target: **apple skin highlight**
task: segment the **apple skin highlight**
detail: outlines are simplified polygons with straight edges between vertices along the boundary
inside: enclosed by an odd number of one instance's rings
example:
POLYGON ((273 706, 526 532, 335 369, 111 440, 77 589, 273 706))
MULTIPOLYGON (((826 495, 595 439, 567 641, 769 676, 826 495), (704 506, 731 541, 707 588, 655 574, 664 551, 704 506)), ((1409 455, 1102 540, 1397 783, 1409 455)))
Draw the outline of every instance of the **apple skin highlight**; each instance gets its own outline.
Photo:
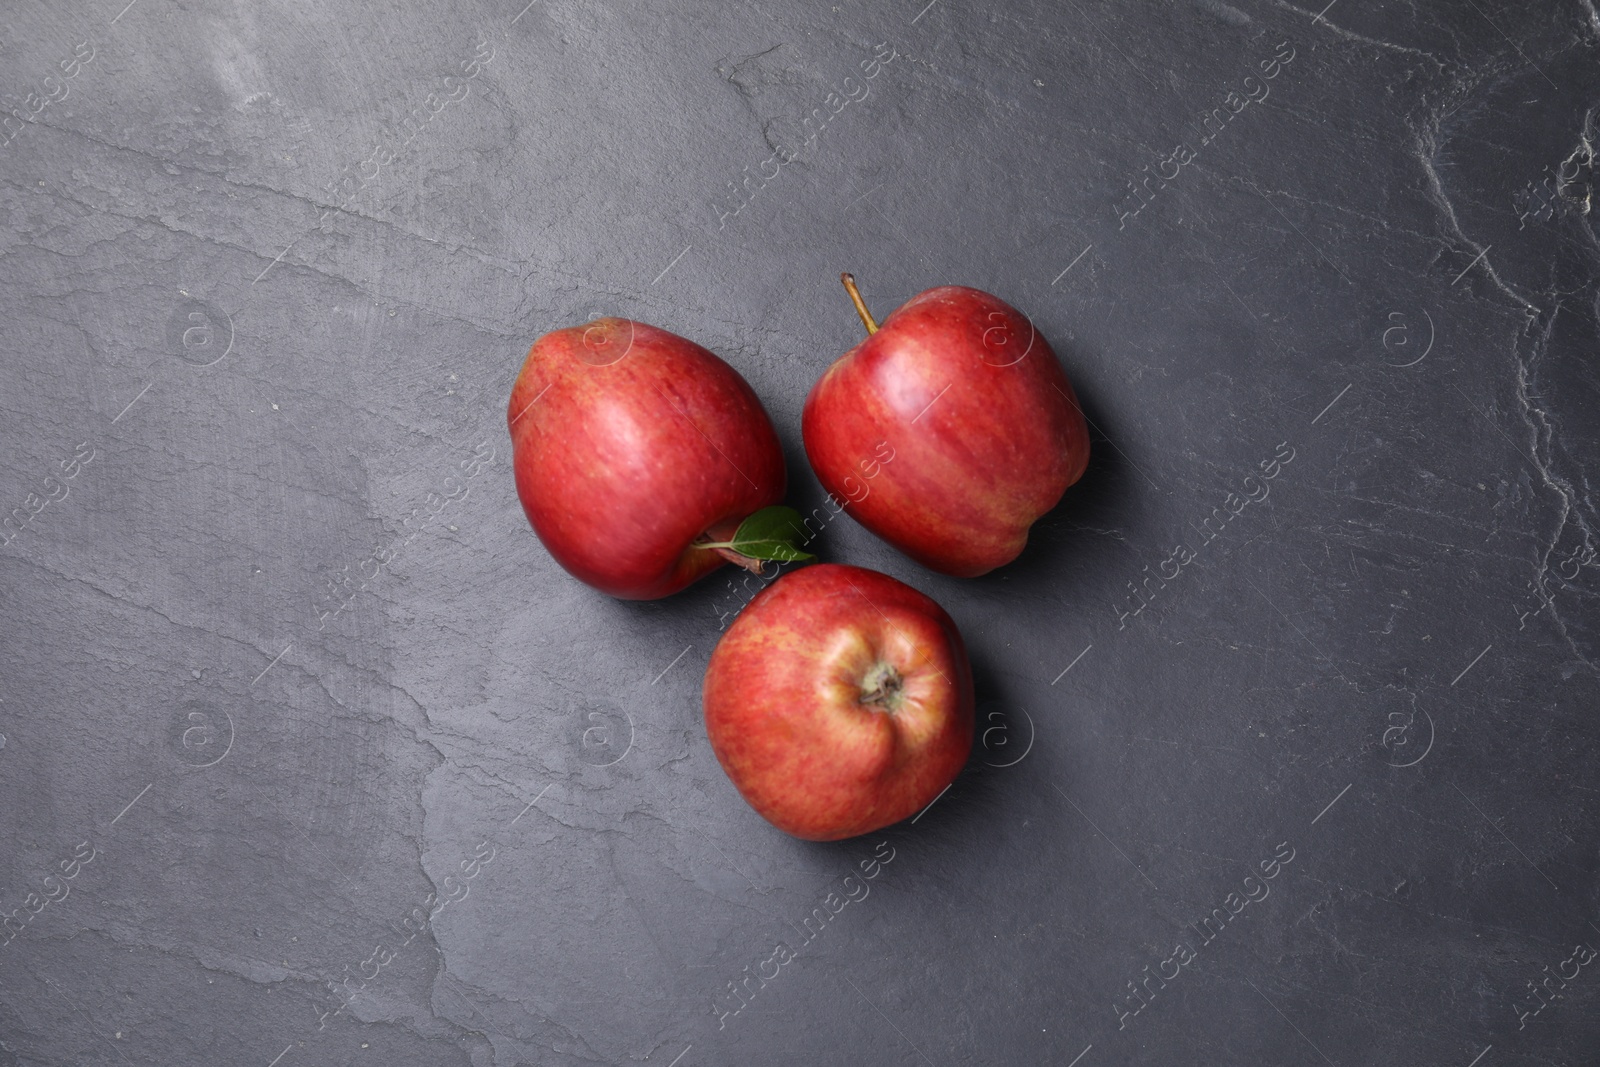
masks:
POLYGON ((801 427, 807 456, 824 489, 843 499, 845 479, 876 442, 888 441, 898 457, 867 497, 849 511, 866 528, 929 569, 960 577, 976 577, 1014 560, 1024 549, 1031 524, 1054 507, 1086 470, 1090 447, 1087 424, 1073 389, 1050 346, 1026 316, 991 294, 962 286, 942 286, 916 295, 877 326, 858 303, 870 335, 834 363, 814 386, 805 403, 801 427))
POLYGON ((746 801, 770 823, 796 837, 824 842, 858 836, 911 817, 932 802, 957 776, 969 758, 975 726, 973 680, 963 640, 952 618, 932 599, 887 575, 853 566, 820 564, 789 573, 758 594, 729 629, 711 656, 702 690, 706 730, 717 759, 746 801))
POLYGON ((726 541, 749 514, 783 500, 787 473, 778 437, 757 396, 740 375, 707 349, 665 330, 624 319, 604 318, 544 335, 532 347, 511 392, 507 413, 518 496, 536 533, 558 563, 577 579, 620 599, 655 599, 674 593, 727 562, 717 551, 694 547, 697 541, 726 541))

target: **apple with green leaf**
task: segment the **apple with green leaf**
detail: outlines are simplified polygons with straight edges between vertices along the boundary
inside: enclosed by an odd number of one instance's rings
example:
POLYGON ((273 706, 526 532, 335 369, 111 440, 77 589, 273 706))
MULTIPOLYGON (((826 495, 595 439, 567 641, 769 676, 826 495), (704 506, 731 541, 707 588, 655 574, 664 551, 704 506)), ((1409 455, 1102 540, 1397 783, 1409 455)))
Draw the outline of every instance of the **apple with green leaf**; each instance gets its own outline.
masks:
POLYGON ((830 366, 810 392, 803 410, 802 431, 806 454, 824 488, 841 499, 858 459, 886 440, 897 457, 892 467, 885 467, 871 494, 851 506, 849 513, 871 531, 930 569, 961 577, 979 576, 1016 558, 1024 548, 1031 525, 1052 508, 1085 471, 1089 456, 1088 427, 1073 389, 1049 345, 1026 316, 991 294, 961 286, 942 286, 918 294, 877 325, 849 274, 841 276, 869 336, 830 366))
POLYGON ((761 514, 783 499, 787 474, 777 434, 754 391, 732 367, 696 343, 644 323, 605 317, 584 325, 553 331, 536 340, 513 387, 507 412, 517 493, 532 527, 556 561, 579 580, 621 599, 651 599, 668 596, 729 561, 759 572, 762 559, 809 559, 785 532, 801 525, 791 509, 761 514))
POLYGON ((912 816, 933 802, 964 767, 975 733, 973 680, 963 640, 952 618, 932 599, 892 577, 851 565, 819 564, 789 573, 758 593, 724 635, 711 656, 702 690, 707 735, 720 763, 745 800, 772 825, 808 840, 834 840, 861 835, 912 816))

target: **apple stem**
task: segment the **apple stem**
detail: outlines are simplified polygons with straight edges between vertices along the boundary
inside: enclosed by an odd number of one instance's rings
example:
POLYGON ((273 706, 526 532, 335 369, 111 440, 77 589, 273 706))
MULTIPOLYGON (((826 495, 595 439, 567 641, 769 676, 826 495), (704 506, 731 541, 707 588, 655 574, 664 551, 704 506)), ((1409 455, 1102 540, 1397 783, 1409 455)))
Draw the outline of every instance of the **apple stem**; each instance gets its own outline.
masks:
POLYGON ((853 275, 847 272, 841 274, 841 279, 869 336, 876 333, 880 327, 869 311, 857 287, 853 275))
POLYGON ((692 546, 712 551, 726 560, 758 576, 764 575, 764 561, 753 558, 734 551, 729 544, 703 543, 698 543, 692 546))

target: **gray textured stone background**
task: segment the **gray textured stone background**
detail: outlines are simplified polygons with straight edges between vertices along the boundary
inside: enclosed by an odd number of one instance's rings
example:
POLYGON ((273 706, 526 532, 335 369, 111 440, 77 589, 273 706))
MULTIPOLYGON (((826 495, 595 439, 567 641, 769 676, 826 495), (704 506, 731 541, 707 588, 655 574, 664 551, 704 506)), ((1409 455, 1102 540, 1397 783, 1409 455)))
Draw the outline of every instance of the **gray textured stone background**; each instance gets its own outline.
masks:
POLYGON ((1600 17, 1589 2, 1122 3, 383 3, 73 0, 5 4, 0 21, 0 297, 4 317, 0 692, 0 1064, 1079 1064, 1600 1064, 1600 945, 1596 699, 1596 158, 1600 129, 1600 17), (1059 352, 1097 429, 1092 467, 1014 565, 974 582, 924 572, 843 518, 823 534, 823 556, 887 571, 940 599, 967 634, 979 681, 981 736, 968 771, 914 824, 827 847, 786 839, 746 808, 719 770, 700 727, 699 681, 724 613, 742 602, 726 571, 661 603, 612 602, 565 576, 533 537, 514 497, 503 411, 511 381, 535 336, 603 313, 631 316, 695 338, 731 361, 762 396, 784 437, 796 505, 820 502, 797 432, 806 389, 860 332, 836 276, 852 269, 879 315, 936 283, 981 286, 1026 310, 1059 352), (1180 543, 1195 557, 1141 606, 1180 543))

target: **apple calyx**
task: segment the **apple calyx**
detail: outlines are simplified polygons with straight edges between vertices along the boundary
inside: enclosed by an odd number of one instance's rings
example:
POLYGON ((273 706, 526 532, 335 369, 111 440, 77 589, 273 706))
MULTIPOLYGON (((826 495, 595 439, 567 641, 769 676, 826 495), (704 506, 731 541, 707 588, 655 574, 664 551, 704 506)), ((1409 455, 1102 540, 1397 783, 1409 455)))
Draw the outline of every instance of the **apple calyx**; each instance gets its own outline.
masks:
POLYGON ((841 281, 846 289, 869 336, 878 332, 879 325, 868 309, 856 285, 855 280, 852 274, 846 272, 841 274, 841 281))
POLYGON ((778 505, 760 509, 742 521, 729 541, 702 540, 694 542, 691 547, 715 552, 730 562, 758 575, 763 574, 763 561, 797 561, 815 559, 814 554, 803 551, 799 546, 806 532, 799 511, 790 507, 778 505))
POLYGON ((883 660, 877 660, 862 679, 859 703, 875 710, 891 714, 900 710, 903 702, 904 679, 893 665, 883 660))

